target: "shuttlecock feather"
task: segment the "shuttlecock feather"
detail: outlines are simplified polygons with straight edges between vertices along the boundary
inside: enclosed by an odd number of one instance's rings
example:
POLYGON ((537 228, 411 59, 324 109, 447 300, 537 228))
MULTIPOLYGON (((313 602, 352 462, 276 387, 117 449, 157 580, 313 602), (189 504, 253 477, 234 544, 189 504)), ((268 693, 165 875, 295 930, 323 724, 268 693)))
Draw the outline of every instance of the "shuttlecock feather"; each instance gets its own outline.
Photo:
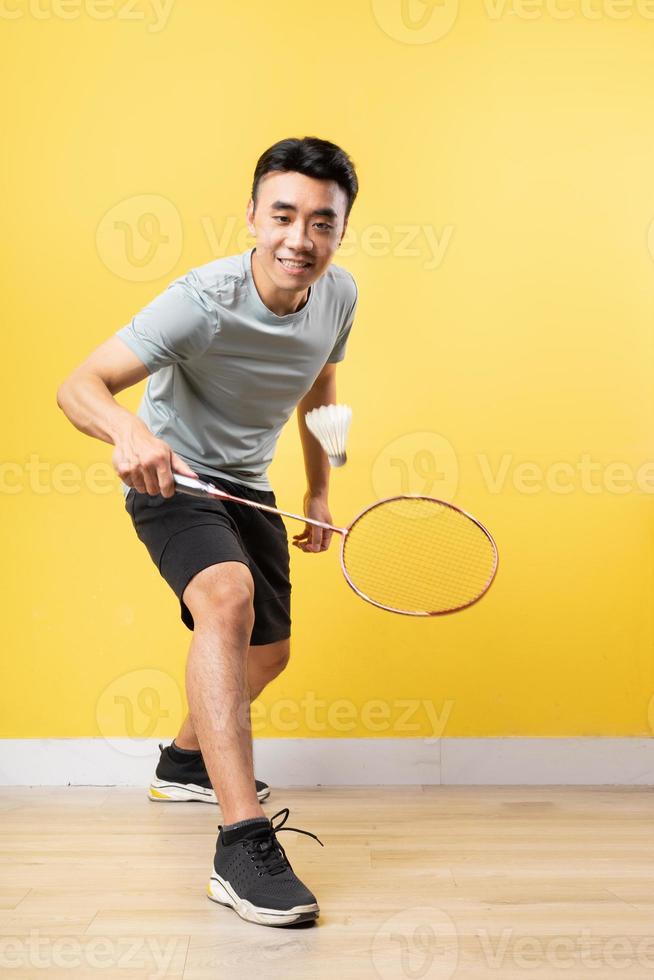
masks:
POLYGON ((333 404, 318 407, 305 414, 305 418, 307 426, 326 452, 331 466, 338 467, 344 465, 347 459, 345 447, 352 416, 352 408, 346 405, 333 404))

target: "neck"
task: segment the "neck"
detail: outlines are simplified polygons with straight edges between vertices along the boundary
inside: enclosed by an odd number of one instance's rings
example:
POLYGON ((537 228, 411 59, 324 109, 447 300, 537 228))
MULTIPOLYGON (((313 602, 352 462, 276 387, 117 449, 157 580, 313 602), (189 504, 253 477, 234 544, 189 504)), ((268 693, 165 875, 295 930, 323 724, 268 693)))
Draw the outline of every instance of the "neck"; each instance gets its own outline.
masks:
POLYGON ((266 307, 277 316, 284 316, 299 311, 307 302, 309 290, 305 289, 297 293, 292 292, 280 291, 261 267, 256 255, 256 250, 252 254, 251 266, 253 279, 258 293, 266 307))

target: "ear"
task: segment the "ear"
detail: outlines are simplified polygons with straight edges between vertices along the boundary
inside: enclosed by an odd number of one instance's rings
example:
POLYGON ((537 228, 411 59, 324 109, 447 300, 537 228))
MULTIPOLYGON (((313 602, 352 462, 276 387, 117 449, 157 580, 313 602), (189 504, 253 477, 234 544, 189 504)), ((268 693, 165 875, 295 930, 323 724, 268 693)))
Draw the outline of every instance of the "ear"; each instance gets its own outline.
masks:
POLYGON ((256 237, 256 232, 254 224, 254 203, 251 197, 247 205, 246 214, 246 218, 248 229, 250 233, 253 237, 256 237))

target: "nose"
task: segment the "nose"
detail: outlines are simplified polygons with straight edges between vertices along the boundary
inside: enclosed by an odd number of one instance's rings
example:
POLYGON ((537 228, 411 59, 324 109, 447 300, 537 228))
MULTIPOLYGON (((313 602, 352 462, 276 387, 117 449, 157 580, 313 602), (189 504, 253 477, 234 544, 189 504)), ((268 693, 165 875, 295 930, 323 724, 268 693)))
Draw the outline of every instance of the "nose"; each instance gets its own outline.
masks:
POLYGON ((306 232, 302 221, 298 220, 287 226, 286 242, 287 246, 298 251, 311 251, 313 246, 312 240, 306 232))

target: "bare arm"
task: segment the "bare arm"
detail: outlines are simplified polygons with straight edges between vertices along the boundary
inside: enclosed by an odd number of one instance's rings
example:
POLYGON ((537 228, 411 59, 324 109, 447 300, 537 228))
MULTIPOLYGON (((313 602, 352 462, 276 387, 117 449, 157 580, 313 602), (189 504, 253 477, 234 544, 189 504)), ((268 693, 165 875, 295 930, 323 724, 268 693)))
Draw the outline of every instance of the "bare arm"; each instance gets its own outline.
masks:
POLYGON ((116 336, 110 338, 93 351, 86 360, 73 371, 57 389, 57 404, 76 428, 85 433, 115 446, 112 462, 118 474, 125 483, 141 492, 171 496, 174 492, 173 471, 192 476, 197 476, 171 449, 166 443, 153 435, 143 421, 116 402, 113 395, 136 384, 148 375, 148 370, 138 357, 116 336))
POLYGON ((297 408, 298 422, 304 458, 304 463, 307 480, 308 492, 315 496, 323 495, 327 498, 329 486, 330 465, 326 454, 315 437, 310 432, 306 424, 305 415, 314 408, 324 405, 336 403, 336 364, 327 364, 307 394, 299 403, 297 408))
MULTIPOLYGON (((297 406, 298 423, 304 458, 304 463, 307 480, 307 489, 304 499, 305 516, 332 524, 332 519, 327 502, 329 487, 330 466, 327 455, 306 425, 305 414, 315 408, 323 405, 336 403, 336 363, 327 363, 309 391, 297 406)), ((293 544, 305 551, 323 551, 327 549, 333 532, 307 525, 301 534, 294 536, 293 544)))

